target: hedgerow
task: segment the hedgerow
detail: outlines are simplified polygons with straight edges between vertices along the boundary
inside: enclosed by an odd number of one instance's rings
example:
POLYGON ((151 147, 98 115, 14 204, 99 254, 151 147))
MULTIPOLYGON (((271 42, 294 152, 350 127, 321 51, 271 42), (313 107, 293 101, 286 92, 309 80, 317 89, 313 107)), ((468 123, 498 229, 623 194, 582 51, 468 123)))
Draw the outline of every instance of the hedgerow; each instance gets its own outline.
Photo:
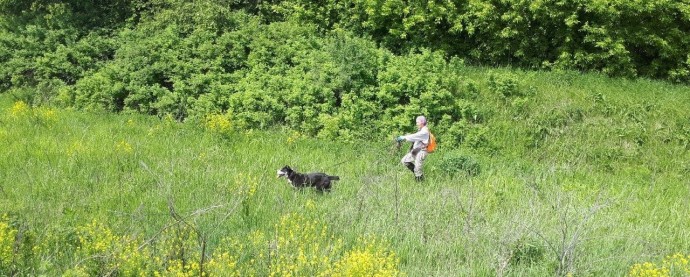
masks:
POLYGON ((366 0, 318 2, 303 0, 263 1, 263 14, 312 22, 327 30, 338 27, 369 35, 374 40, 397 53, 404 53, 410 49, 427 47, 479 63, 511 65, 533 68, 563 68, 599 71, 616 76, 639 76, 667 79, 680 82, 688 82, 690 74, 690 57, 687 53, 690 48, 690 10, 683 1, 656 0, 652 1, 603 1, 593 0, 537 1, 512 0, 504 1, 487 0, 473 1, 431 1, 409 2, 397 0, 366 0))
MULTIPOLYGON (((499 2, 493 1, 404 3, 399 1, 356 0, 351 2, 271 1, 194 1, 167 0, 149 1, 108 1, 102 8, 78 1, 2 1, 0 16, 0 91, 8 92, 31 105, 50 102, 81 109, 151 114, 204 125, 209 118, 220 116, 232 123, 232 129, 250 129, 281 125, 306 135, 347 140, 388 136, 413 130, 412 118, 420 114, 426 114, 444 146, 462 145, 493 151, 504 142, 493 142, 487 124, 498 110, 511 109, 517 117, 526 118, 536 89, 512 74, 496 73, 478 81, 466 79, 466 63, 505 64, 535 68, 596 70, 614 75, 662 78, 683 82, 689 80, 690 72, 688 9, 674 1, 631 2, 614 1, 606 5, 599 1, 534 2, 515 0, 499 2)), ((534 147, 557 128, 546 120, 532 124, 521 144, 534 147)))

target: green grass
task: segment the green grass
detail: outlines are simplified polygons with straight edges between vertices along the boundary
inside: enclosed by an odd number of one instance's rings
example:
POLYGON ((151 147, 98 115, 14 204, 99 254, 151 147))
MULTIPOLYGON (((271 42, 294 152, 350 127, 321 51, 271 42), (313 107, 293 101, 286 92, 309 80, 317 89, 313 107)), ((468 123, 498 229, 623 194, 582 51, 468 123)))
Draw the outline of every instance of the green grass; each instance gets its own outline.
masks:
POLYGON ((486 124, 490 150, 440 148, 427 159, 425 183, 415 183, 411 174, 398 162, 404 152, 392 150, 388 141, 363 141, 351 143, 300 137, 287 130, 234 131, 219 135, 195 124, 131 114, 99 114, 60 109, 46 117, 47 108, 32 108, 17 116, 12 115, 14 99, 0 94, 0 214, 8 213, 14 225, 32 231, 35 242, 51 242, 33 263, 24 264, 20 274, 61 274, 80 264, 71 242, 76 228, 97 220, 119 234, 131 234, 144 239, 153 238, 172 220, 171 207, 208 239, 208 253, 224 245, 223 238, 246 240, 256 230, 270 235, 285 214, 300 214, 321 222, 350 250, 361 236, 371 235, 384 241, 399 259, 399 269, 411 276, 477 276, 490 275, 539 276, 571 273, 575 275, 612 276, 625 275, 633 264, 657 260, 674 253, 690 254, 690 185, 685 177, 690 169, 688 143, 690 139, 690 88, 649 81, 616 80, 593 75, 510 71, 506 69, 467 68, 465 78, 479 86, 491 116, 486 124), (342 177, 331 193, 291 189, 285 180, 276 178, 275 171, 287 163, 300 171, 322 171, 342 177), (532 91, 522 106, 491 96, 485 85, 486 74, 514 74, 520 81, 521 89, 532 91), (448 172, 442 158, 457 153, 474 158, 481 165, 481 174, 474 177, 448 172), (237 193, 247 189, 238 174, 256 179, 256 192, 248 197, 237 193), (530 133, 541 127, 545 131, 537 146, 531 146, 530 133))

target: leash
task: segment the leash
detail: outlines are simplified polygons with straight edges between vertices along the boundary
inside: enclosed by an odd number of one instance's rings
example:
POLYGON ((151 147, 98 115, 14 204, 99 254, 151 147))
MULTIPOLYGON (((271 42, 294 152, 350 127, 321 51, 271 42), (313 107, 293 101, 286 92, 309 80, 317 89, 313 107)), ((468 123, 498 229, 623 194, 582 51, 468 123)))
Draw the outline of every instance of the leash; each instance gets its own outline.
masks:
POLYGON ((334 167, 345 163, 346 162, 348 161, 343 161, 329 166, 330 167, 334 167))
MULTIPOLYGON (((402 142, 396 142, 390 146, 384 146, 383 149, 389 148, 389 154, 393 155, 394 154, 400 150, 402 146, 402 142)), ((348 162, 347 159, 346 161, 342 161, 328 166, 324 168, 331 168, 345 163, 348 162)))

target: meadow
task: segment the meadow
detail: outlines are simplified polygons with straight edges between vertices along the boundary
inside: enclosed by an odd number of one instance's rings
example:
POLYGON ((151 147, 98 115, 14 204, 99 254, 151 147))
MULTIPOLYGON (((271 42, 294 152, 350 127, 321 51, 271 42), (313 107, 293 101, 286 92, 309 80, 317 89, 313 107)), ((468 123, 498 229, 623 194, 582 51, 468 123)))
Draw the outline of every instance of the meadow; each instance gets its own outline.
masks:
POLYGON ((440 148, 426 160, 426 180, 419 184, 398 161, 405 152, 392 147, 393 134, 383 134, 372 140, 317 139, 280 126, 252 130, 235 128, 226 117, 209 115, 204 121, 180 123, 169 116, 149 116, 133 113, 90 112, 47 106, 31 106, 9 94, 0 95, 0 204, 0 275, 129 276, 252 276, 611 276, 690 275, 690 182, 686 177, 690 170, 690 96, 688 87, 644 80, 613 79, 594 74, 566 72, 526 72, 503 69, 467 68, 463 77, 476 82, 480 95, 495 93, 485 75, 509 74, 526 85, 527 96, 514 98, 480 97, 489 115, 482 141, 444 148, 443 133, 437 133, 440 148), (276 179, 276 170, 287 164, 301 172, 321 171, 340 176, 331 193, 292 189, 284 179, 276 179))

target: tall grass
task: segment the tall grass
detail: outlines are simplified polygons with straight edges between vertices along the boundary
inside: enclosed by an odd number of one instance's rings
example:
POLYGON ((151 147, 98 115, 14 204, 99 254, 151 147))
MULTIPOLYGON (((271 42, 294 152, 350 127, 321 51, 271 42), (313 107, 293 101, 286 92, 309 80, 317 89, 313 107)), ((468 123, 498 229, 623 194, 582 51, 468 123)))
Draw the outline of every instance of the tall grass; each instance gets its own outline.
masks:
MULTIPOLYGON (((690 190, 685 176, 690 168, 687 143, 690 96, 688 88, 647 81, 614 80, 593 75, 523 72, 498 69, 467 68, 465 79, 480 86, 492 119, 487 124, 492 150, 441 149, 427 158, 425 183, 415 183, 411 174, 398 163, 403 151, 392 149, 388 141, 361 141, 352 143, 314 139, 284 129, 254 130, 219 129, 161 118, 130 114, 101 114, 23 105, 4 94, 0 99, 0 213, 7 223, 6 240, 35 246, 32 252, 18 247, 0 253, 0 272, 27 275, 128 274, 124 267, 107 267, 109 259, 96 259, 105 252, 111 258, 127 256, 133 266, 149 266, 148 273, 197 272, 176 262, 166 250, 166 233, 176 231, 174 238, 188 238, 188 248, 205 254, 206 272, 224 275, 217 265, 223 261, 241 275, 309 275, 359 272, 352 266, 377 261, 384 275, 400 272, 412 276, 522 276, 573 275, 618 276, 644 269, 641 263, 661 261, 664 257, 690 250, 690 190), (276 179, 275 171, 286 164, 301 172, 320 171, 341 177, 331 193, 292 189, 284 179, 276 179), (512 74, 529 94, 519 101, 490 97, 485 78, 486 74, 512 74), (477 176, 446 168, 453 154, 471 158, 482 170, 477 176), (127 248, 149 249, 148 256, 167 257, 167 263, 143 262, 123 254, 127 248), (103 250, 96 245, 125 241, 118 250, 103 250), (541 134, 534 146, 531 133, 541 134), (325 259, 311 264, 300 259, 325 259)), ((200 260, 201 254, 187 254, 190 259, 200 260)))

